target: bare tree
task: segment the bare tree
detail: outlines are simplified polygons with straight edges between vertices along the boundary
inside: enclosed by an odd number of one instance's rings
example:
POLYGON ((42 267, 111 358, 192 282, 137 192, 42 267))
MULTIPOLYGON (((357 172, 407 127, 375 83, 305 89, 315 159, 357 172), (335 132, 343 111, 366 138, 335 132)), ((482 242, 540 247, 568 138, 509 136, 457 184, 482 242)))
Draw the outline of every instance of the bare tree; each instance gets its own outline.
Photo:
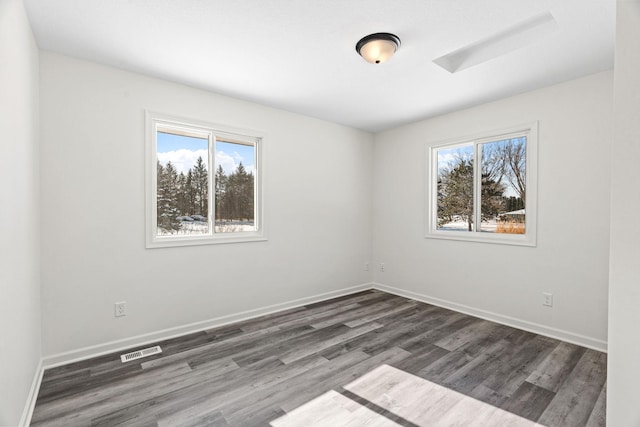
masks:
POLYGON ((522 137, 512 138, 506 140, 483 144, 482 149, 482 175, 496 182, 500 182, 504 179, 524 202, 526 201, 526 140, 522 137))
POLYGON ((512 138, 503 146, 505 167, 505 177, 524 203, 526 203, 526 143, 524 138, 512 138))

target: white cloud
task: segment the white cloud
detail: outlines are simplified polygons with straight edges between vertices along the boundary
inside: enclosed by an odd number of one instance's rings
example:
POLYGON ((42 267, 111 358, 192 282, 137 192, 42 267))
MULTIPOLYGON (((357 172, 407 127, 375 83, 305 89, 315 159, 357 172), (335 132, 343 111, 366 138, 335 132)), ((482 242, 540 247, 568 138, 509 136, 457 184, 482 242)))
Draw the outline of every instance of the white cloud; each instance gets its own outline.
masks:
MULTIPOLYGON (((195 150, 179 149, 179 150, 157 153, 158 160, 162 165, 166 165, 170 161, 174 166, 178 173, 182 172, 186 174, 190 168, 194 166, 198 157, 202 158, 208 170, 208 153, 206 149, 200 150, 195 150)), ((219 150, 216 154, 216 161, 218 165, 221 165, 226 174, 229 175, 235 171, 239 163, 242 162, 246 169, 247 173, 253 173, 255 168, 253 164, 250 165, 246 164, 246 160, 237 152, 230 154, 219 150)))
POLYGON ((223 151, 217 151, 216 154, 216 158, 217 164, 221 166, 227 175, 231 174, 236 168, 236 162, 233 156, 229 155, 223 151))
POLYGON ((179 150, 160 153, 158 151, 157 156, 158 160, 162 165, 166 165, 170 160, 176 169, 178 173, 182 172, 186 174, 190 168, 194 166, 198 157, 202 157, 203 160, 208 169, 208 152, 206 149, 198 150, 179 149, 179 150))
POLYGON ((234 159, 238 162, 242 161, 244 160, 242 156, 236 151, 234 151, 232 155, 234 159))
POLYGON ((239 163, 243 161, 243 165, 248 173, 254 173, 254 165, 247 165, 245 159, 237 152, 233 152, 232 154, 228 154, 223 151, 216 151, 216 160, 218 165, 221 165, 226 175, 229 175, 235 171, 239 163))

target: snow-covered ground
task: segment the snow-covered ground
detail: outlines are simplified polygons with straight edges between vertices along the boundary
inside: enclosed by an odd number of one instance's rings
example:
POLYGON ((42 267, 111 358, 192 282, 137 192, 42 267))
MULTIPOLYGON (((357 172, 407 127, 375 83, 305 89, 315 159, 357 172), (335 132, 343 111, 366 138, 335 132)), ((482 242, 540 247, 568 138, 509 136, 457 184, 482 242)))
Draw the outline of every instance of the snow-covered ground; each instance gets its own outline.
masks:
MULTIPOLYGON (((444 224, 438 227, 438 230, 461 231, 468 231, 468 223, 465 221, 456 221, 444 224)), ((481 224, 481 231, 488 232, 496 232, 497 226, 497 221, 493 221, 483 222, 481 224)))
MULTIPOLYGON (((444 224, 438 227, 438 230, 459 231, 468 231, 468 224, 466 221, 459 220, 444 224)), ((492 221, 481 222, 481 231, 484 232, 494 233, 498 232, 498 221, 492 219, 492 221)), ((513 233, 513 231, 504 231, 504 227, 502 232, 513 233)), ((518 224, 516 223, 512 225, 518 226, 518 224)), ((521 232, 524 232, 524 227, 521 232)), ((521 224, 523 228, 524 224, 521 224)))
MULTIPOLYGON (((158 228, 157 232, 158 236, 181 235, 185 236, 192 235, 201 235, 209 233, 209 226, 207 222, 197 221, 182 221, 180 229, 174 232, 168 232, 158 228)), ((239 232, 246 231, 255 231, 255 223, 247 221, 231 221, 227 222, 218 222, 215 226, 215 232, 218 233, 239 232)))
POLYGON ((217 222, 215 225, 215 232, 218 233, 233 232, 254 231, 256 230, 254 221, 248 222, 250 221, 232 221, 225 223, 217 222))

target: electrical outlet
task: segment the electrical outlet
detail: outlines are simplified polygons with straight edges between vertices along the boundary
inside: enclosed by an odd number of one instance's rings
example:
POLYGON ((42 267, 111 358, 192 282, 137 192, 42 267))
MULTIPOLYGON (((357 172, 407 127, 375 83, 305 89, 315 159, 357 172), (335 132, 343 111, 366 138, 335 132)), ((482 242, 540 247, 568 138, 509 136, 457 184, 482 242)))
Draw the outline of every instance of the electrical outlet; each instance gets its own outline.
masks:
POLYGON ((115 317, 119 317, 126 316, 126 304, 125 300, 120 302, 116 302, 114 305, 114 315, 115 317))
POLYGON ((364 265, 364 271, 369 271, 370 266, 369 263, 370 262, 365 262, 364 265))
POLYGON ((543 306, 553 307, 553 295, 552 293, 544 292, 542 293, 543 297, 543 306))
POLYGON ((380 272, 384 272, 385 270, 385 265, 384 263, 380 263, 380 272))

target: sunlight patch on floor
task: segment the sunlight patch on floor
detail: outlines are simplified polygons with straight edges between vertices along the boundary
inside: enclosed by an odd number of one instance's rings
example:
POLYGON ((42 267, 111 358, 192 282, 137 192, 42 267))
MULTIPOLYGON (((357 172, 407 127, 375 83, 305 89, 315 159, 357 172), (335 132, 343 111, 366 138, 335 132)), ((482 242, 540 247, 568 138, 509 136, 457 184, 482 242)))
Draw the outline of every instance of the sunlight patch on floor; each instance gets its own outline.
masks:
MULTIPOLYGON (((476 426, 545 427, 539 424, 424 379, 387 365, 382 365, 347 385, 344 389, 374 404, 388 413, 406 420, 405 425, 430 426, 476 426)), ((396 426, 400 425, 385 416, 369 409, 344 395, 332 390, 295 409, 286 415, 271 422, 272 427, 303 426, 307 427, 322 426, 396 426)))
POLYGON ((333 390, 330 390, 322 395, 295 409, 286 415, 271 422, 271 426, 275 427, 346 426, 364 426, 387 427, 395 427, 400 425, 333 390))

